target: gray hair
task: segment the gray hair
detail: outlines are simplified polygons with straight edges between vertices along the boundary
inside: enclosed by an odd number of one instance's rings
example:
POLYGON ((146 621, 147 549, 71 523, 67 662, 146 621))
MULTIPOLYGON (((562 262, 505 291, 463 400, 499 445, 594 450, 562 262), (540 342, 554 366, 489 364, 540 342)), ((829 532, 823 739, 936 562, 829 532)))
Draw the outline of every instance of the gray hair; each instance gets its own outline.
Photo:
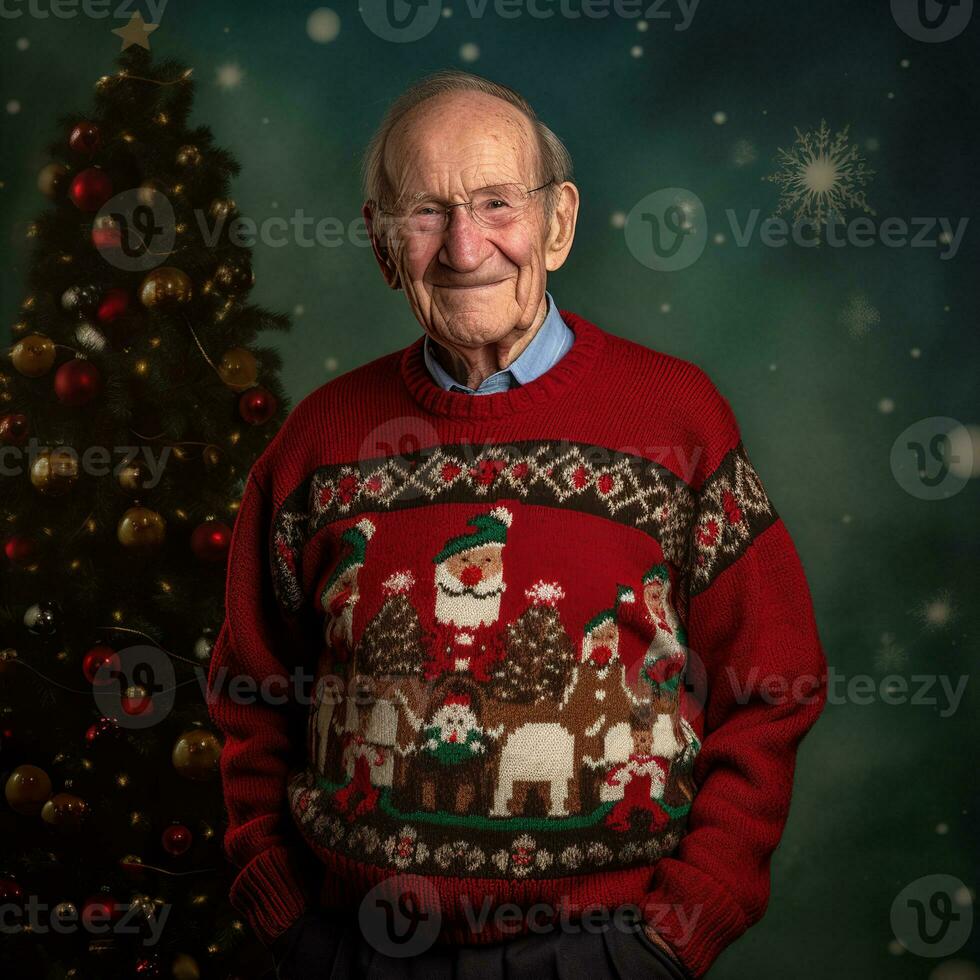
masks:
POLYGON ((383 206, 390 206, 393 192, 384 163, 387 140, 397 123, 411 110, 425 101, 440 95, 461 92, 478 92, 498 98, 517 108, 531 124, 537 137, 540 184, 552 179, 556 182, 546 189, 546 213, 550 216, 557 197, 557 185, 572 178, 573 169, 571 157, 566 147, 553 131, 540 120, 527 100, 513 89, 474 74, 454 69, 447 69, 430 74, 404 91, 390 106, 367 146, 362 163, 362 181, 366 199, 383 206))

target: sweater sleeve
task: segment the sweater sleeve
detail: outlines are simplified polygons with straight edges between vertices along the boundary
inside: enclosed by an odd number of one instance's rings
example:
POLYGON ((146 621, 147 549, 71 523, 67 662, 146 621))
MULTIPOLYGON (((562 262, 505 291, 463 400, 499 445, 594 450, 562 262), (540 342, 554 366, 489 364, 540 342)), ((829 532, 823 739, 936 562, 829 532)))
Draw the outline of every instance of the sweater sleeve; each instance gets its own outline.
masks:
POLYGON ((784 524, 773 511, 760 481, 748 461, 726 404, 734 444, 698 494, 691 546, 691 584, 688 608, 688 639, 691 655, 703 663, 706 693, 703 740, 693 773, 697 789, 685 834, 675 852, 656 863, 643 909, 647 922, 665 939, 692 976, 702 976, 722 950, 762 917, 768 902, 771 857, 780 840, 789 809, 797 749, 802 738, 818 718, 826 699, 826 663, 816 628, 811 597, 798 554, 784 524))
POLYGON ((208 681, 208 704, 211 719, 224 735, 220 768, 228 824, 223 843, 226 856, 240 871, 230 887, 229 902, 246 918, 261 941, 268 946, 314 902, 315 884, 311 877, 311 862, 294 826, 288 808, 286 785, 290 770, 302 764, 303 739, 295 693, 294 669, 303 666, 308 645, 295 618, 286 614, 273 591, 268 548, 272 515, 268 493, 261 488, 252 468, 233 530, 227 570, 225 618, 213 649, 208 681))

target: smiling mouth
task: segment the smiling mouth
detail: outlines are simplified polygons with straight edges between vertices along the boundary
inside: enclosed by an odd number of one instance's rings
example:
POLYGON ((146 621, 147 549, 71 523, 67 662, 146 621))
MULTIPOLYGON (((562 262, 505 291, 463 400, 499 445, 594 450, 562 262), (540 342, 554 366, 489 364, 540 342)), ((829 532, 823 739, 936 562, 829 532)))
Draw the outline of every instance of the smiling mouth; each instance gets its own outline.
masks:
POLYGON ((502 279, 493 282, 467 285, 437 284, 437 288, 460 290, 466 290, 486 288, 490 286, 496 285, 507 280, 502 279))

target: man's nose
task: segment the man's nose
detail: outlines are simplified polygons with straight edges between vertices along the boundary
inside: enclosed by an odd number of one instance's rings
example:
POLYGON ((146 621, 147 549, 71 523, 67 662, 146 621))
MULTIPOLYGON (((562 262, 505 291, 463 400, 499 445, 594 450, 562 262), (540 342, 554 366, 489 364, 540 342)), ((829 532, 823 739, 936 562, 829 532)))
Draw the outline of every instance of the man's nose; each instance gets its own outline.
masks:
POLYGON ((446 265, 460 272, 473 271, 480 267, 486 256, 486 245, 485 230, 474 219, 465 206, 450 208, 449 213, 449 222, 444 234, 443 244, 440 253, 440 260, 446 265))

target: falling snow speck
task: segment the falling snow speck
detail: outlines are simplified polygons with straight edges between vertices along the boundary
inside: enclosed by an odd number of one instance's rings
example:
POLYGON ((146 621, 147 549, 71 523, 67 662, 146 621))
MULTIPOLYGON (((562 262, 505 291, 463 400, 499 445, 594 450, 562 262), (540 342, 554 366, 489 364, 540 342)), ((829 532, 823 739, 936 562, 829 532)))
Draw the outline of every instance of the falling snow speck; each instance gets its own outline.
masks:
POLYGON ((305 312, 305 306, 302 304, 298 304, 294 306, 293 312, 295 316, 302 316, 305 312))
POLYGON ((221 88, 227 90, 232 90, 238 88, 242 81, 244 74, 242 70, 237 64, 229 63, 218 68, 216 74, 217 85, 221 88))
POLYGON ((649 26, 648 22, 645 20, 639 20, 636 26, 637 30, 641 32, 645 32, 648 30, 649 26))
POLYGON ((910 355, 913 359, 917 359, 921 357, 921 348, 915 347, 910 350, 910 355))
POLYGON ((943 591, 933 598, 925 601, 921 604, 917 612, 917 617, 926 629, 939 629, 948 625, 953 617, 953 607, 948 592, 943 591))
POLYGON ((746 139, 740 139, 733 146, 731 158, 734 165, 738 167, 743 167, 751 164, 756 161, 758 154, 756 149, 752 142, 746 139))
POLYGON ((324 363, 326 370, 332 372, 337 370, 338 366, 338 358, 331 356, 326 358, 324 363))
POLYGON ((329 43, 337 37, 340 31, 340 19, 337 13, 330 8, 322 7, 314 10, 307 18, 306 27, 308 38, 317 43, 329 43))
POLYGON ((726 239, 724 233, 718 232, 713 236, 713 240, 714 244, 721 245, 725 243, 726 239))
POLYGON ((630 50, 630 55, 634 58, 640 58, 643 54, 643 50, 642 46, 638 45, 633 45, 630 50))
POLYGON ((24 51, 28 49, 30 45, 29 39, 25 37, 22 37, 17 40, 16 44, 17 50, 24 51))
POLYGON ((671 309, 671 305, 669 302, 665 302, 660 305, 660 311, 662 314, 666 314, 670 313, 671 309))
POLYGON ((462 44, 459 50, 459 57, 465 62, 475 62, 480 57, 480 50, 478 45, 472 42, 462 44))
POLYGON ((878 405, 878 409, 881 414, 889 414, 893 412, 895 407, 895 402, 890 398, 886 397, 879 400, 878 405))
POLYGON ((774 373, 777 369, 777 364, 774 362, 769 364, 769 371, 774 373))
POLYGON ((939 822, 935 828, 935 832, 939 835, 943 835, 947 834, 949 829, 948 824, 944 822, 939 822))
POLYGON ((6 105, 6 111, 11 115, 19 113, 21 109, 21 103, 17 100, 9 100, 6 105))
POLYGON ((906 948, 896 939, 892 939, 888 944, 888 951, 891 955, 896 956, 902 955, 906 952, 906 948))
POLYGON ((903 68, 908 68, 910 65, 910 60, 907 58, 902 58, 899 65, 903 68))
POLYGON ((621 229, 625 227, 626 219, 626 214, 621 211, 615 211, 610 216, 610 223, 613 228, 621 229))
POLYGON ((713 122, 717 125, 723 125, 727 122, 728 118, 727 113, 723 111, 716 111, 712 117, 713 122))
POLYGON ((858 294, 851 298, 839 315, 840 322, 847 328, 851 336, 856 339, 862 338, 868 335, 872 328, 877 327, 880 322, 880 312, 868 300, 864 295, 858 294))
POLYGON ((451 7, 443 7, 440 15, 444 18, 448 18, 452 16, 453 12, 451 7))

